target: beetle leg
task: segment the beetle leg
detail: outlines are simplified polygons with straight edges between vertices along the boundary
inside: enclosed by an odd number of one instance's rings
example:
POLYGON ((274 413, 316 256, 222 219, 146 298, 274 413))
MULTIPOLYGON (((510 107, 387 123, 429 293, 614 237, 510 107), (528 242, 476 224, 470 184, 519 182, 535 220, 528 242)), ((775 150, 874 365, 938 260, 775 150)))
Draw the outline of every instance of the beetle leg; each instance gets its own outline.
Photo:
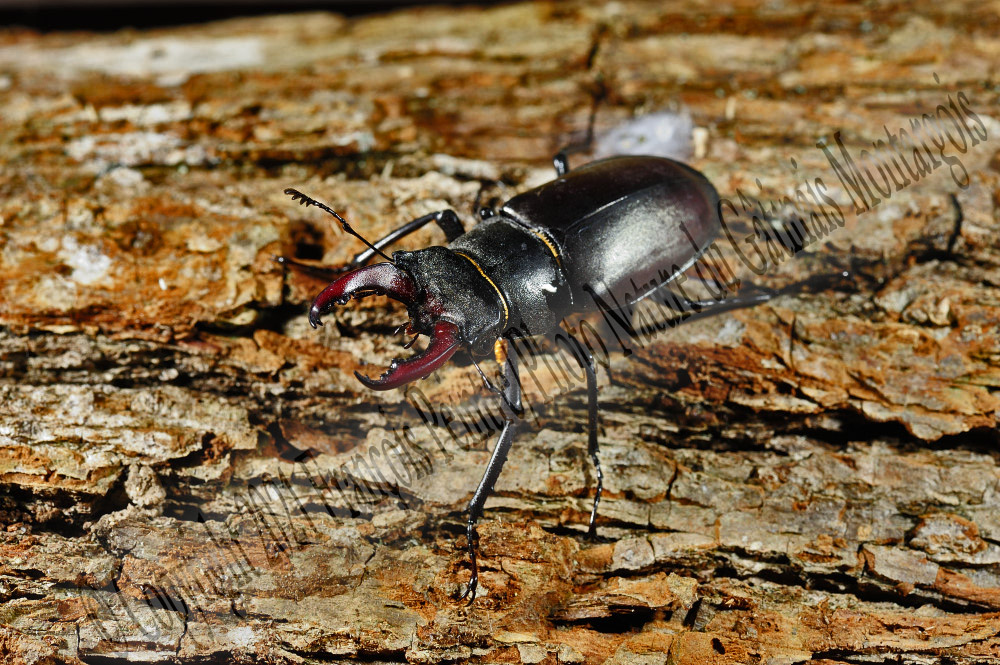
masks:
MULTIPOLYGON (((849 280, 850 272, 842 270, 836 273, 807 278, 778 289, 773 289, 751 285, 743 289, 731 297, 723 299, 693 300, 680 297, 674 292, 671 300, 664 303, 672 307, 676 304, 681 307, 682 313, 655 323, 635 328, 635 334, 640 337, 653 335, 678 325, 686 321, 710 317, 730 311, 757 306, 781 295, 798 293, 806 289, 825 289, 834 287, 837 281, 849 280)), ((664 291, 659 289, 652 297, 659 298, 664 291)), ((624 315, 628 313, 624 310, 617 310, 624 315)))
POLYGON ((553 164, 557 176, 561 177, 567 173, 569 169, 567 156, 565 152, 559 151, 553 158, 553 164))
MULTIPOLYGON (((435 222, 444 233, 449 243, 465 232, 460 220, 455 212, 450 209, 446 209, 428 214, 408 222, 371 244, 380 251, 397 241, 431 222, 435 222)), ((349 265, 356 266, 363 265, 374 257, 375 252, 369 248, 355 255, 349 265)))
MULTIPOLYGON (((503 383, 502 388, 496 386, 486 375, 475 358, 473 357, 472 362, 484 383, 485 388, 489 391, 499 396, 509 410, 514 413, 519 417, 523 417, 523 408, 521 403, 513 403, 509 397, 509 380, 506 375, 502 375, 503 383)), ((496 341, 494 348, 495 357, 498 365, 503 369, 506 365, 509 355, 509 348, 505 339, 501 338, 496 341)))
POLYGON ((496 394, 502 396, 503 390, 495 386, 482 369, 474 357, 472 359, 473 364, 480 376, 487 390, 496 394))
POLYGON ((569 170, 568 155, 573 153, 590 151, 593 140, 593 116, 591 116, 590 124, 588 130, 588 134, 582 142, 574 143, 563 147, 553 158, 552 162, 557 176, 561 177, 567 174, 569 170))
POLYGON ((588 525, 588 536, 593 539, 596 535, 596 522, 597 512, 603 489, 603 475, 599 457, 598 430, 598 394, 595 367, 593 357, 576 338, 571 335, 564 337, 558 334, 556 341, 567 339, 574 346, 571 350, 572 354, 586 374, 588 397, 588 453, 594 465, 597 480, 597 484, 588 525))
POLYGON ((777 291, 765 288, 753 287, 728 298, 718 299, 693 300, 687 299, 680 303, 685 311, 692 312, 701 316, 710 316, 737 309, 753 307, 766 302, 781 294, 777 291))
POLYGON ((514 408, 509 412, 505 410, 504 416, 505 422, 486 469, 468 506, 467 535, 467 548, 469 553, 472 571, 469 584, 460 599, 469 598, 469 605, 474 601, 478 584, 478 565, 477 561, 478 535, 476 528, 478 521, 482 515, 485 502, 492 492, 509 452, 515 432, 517 414, 522 411, 521 394, 516 357, 512 352, 508 355, 505 367, 505 379, 506 385, 503 392, 503 400, 514 408))
POLYGON ((593 97, 585 137, 581 140, 575 141, 563 147, 553 158, 553 164, 557 176, 561 177, 569 171, 568 155, 581 152, 590 152, 594 139, 594 127, 597 109, 600 103, 606 97, 606 90, 602 82, 598 82, 599 89, 593 97))
MULTIPOLYGON (((664 288, 654 292, 651 297, 679 312, 676 316, 668 317, 650 324, 634 327, 635 337, 648 337, 673 328, 685 322, 717 315, 729 311, 752 307, 769 301, 784 292, 758 287, 746 288, 732 297, 723 299, 694 300, 683 297, 673 291, 669 291, 670 296, 664 300, 664 293, 668 291, 665 284, 664 288)), ((631 316, 626 309, 614 310, 626 317, 631 316)))
POLYGON ((505 200, 511 198, 508 194, 507 188, 502 180, 480 180, 480 187, 473 202, 473 212, 482 221, 487 219, 496 215, 495 208, 505 200), (504 199, 495 196, 490 198, 486 201, 486 205, 483 205, 483 196, 488 186, 499 188, 504 199))
POLYGON ((361 236, 336 212, 324 204, 293 189, 286 189, 285 192, 304 205, 318 207, 336 217, 347 232, 361 239, 369 247, 354 256, 346 266, 335 268, 318 268, 284 257, 275 257, 276 261, 284 265, 289 265, 308 273, 328 275, 335 275, 366 264, 377 254, 387 259, 390 259, 381 251, 400 239, 431 222, 435 222, 445 234, 447 241, 450 242, 465 232, 457 213, 450 209, 430 213, 406 223, 371 243, 361 236))
POLYGON ((334 267, 310 265, 284 256, 272 256, 274 261, 285 267, 290 267, 315 278, 327 281, 333 281, 350 269, 350 266, 334 267))

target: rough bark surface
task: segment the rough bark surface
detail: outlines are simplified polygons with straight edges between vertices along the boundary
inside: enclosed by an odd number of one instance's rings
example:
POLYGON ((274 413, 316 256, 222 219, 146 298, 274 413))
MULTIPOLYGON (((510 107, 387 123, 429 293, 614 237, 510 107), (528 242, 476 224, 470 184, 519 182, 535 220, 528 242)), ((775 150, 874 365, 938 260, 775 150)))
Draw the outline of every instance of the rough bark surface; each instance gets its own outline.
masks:
MULTIPOLYGON (((488 9, 419 9, 349 21, 331 14, 280 16, 165 30, 104 35, 0 31, 0 620, 0 654, 11 663, 434 662, 723 663, 1000 662, 1000 213, 1000 123, 997 117, 1000 17, 995 4, 943 0, 916 11, 909 3, 807 4, 718 1, 521 4, 488 9), (764 306, 688 323, 652 339, 627 340, 628 357, 611 336, 599 370, 605 488, 596 543, 583 537, 595 479, 586 454, 586 396, 580 373, 556 350, 536 349, 524 374, 528 416, 481 525, 481 595, 470 608, 453 600, 470 575, 464 548, 464 508, 488 458, 496 409, 469 360, 460 358, 410 390, 373 394, 353 379, 354 370, 376 375, 400 351, 391 331, 404 314, 380 298, 351 303, 317 333, 306 324, 305 306, 324 281, 276 265, 275 254, 340 265, 361 248, 318 211, 295 206, 281 191, 293 186, 332 203, 370 237, 430 211, 453 206, 470 225, 476 195, 501 198, 552 177, 549 155, 584 132, 596 100, 597 151, 619 151, 609 132, 653 111, 687 111, 695 128, 691 160, 734 205, 729 219, 737 244, 721 239, 716 264, 730 265, 744 283, 777 288, 816 278, 764 306), (753 237, 796 217, 785 196, 826 230, 791 261, 775 242, 757 238, 770 264, 759 276, 737 257, 753 237), (941 107, 958 115, 940 146, 902 150, 915 173, 888 160, 892 135, 942 116, 941 107), (870 171, 855 189, 837 175, 819 140, 843 163, 836 131, 849 155, 870 171), (427 427, 420 414, 452 419, 447 427, 427 427), (829 200, 809 196, 818 177, 829 200)), ((401 243, 408 249, 443 242, 430 226, 401 243)))

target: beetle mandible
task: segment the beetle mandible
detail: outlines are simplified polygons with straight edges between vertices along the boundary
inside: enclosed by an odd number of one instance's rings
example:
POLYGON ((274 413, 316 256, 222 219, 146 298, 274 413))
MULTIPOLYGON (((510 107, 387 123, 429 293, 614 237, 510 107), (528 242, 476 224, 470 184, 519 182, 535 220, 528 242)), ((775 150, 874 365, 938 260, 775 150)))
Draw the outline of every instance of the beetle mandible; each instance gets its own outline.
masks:
MULTIPOLYGON (((466 234, 456 213, 448 208, 410 221, 372 244, 360 235, 333 209, 291 188, 284 191, 304 205, 316 206, 335 216, 346 231, 369 246, 346 267, 351 270, 328 285, 312 302, 308 321, 318 327, 325 312, 352 299, 381 294, 405 304, 409 318, 407 332, 431 337, 427 349, 405 360, 396 359, 377 380, 355 373, 367 388, 385 391, 424 377, 444 365, 460 347, 466 347, 474 357, 493 350, 503 368, 503 387, 496 387, 483 375, 487 387, 498 394, 504 403, 504 424, 483 476, 468 505, 467 538, 472 575, 463 597, 474 601, 478 582, 476 526, 513 443, 515 419, 522 413, 517 357, 502 350, 519 337, 554 334, 564 316, 596 311, 598 302, 614 302, 623 309, 659 290, 694 264, 721 227, 717 192, 705 176, 687 165, 663 157, 623 156, 599 160, 570 171, 564 152, 553 158, 557 179, 511 198, 496 211, 487 207, 479 211, 481 222, 466 234), (383 248, 432 221, 444 231, 449 245, 383 254, 383 248), (366 265, 378 253, 386 262, 366 265), (638 293, 635 284, 653 285, 638 293)), ((597 483, 588 531, 593 536, 603 477, 598 457, 596 376, 593 357, 571 336, 572 352, 586 373, 588 397, 588 451, 596 470, 597 483)), ((691 306, 719 305, 726 309, 762 302, 768 294, 748 301, 688 302, 691 306)))

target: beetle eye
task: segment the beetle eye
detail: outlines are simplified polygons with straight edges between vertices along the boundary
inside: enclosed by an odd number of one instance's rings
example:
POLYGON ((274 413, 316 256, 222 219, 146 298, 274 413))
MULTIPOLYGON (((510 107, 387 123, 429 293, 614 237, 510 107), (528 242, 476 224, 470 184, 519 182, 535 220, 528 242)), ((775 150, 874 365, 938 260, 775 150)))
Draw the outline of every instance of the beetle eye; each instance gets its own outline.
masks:
POLYGON ((496 213, 492 208, 484 207, 479 210, 479 217, 483 220, 493 217, 496 213))

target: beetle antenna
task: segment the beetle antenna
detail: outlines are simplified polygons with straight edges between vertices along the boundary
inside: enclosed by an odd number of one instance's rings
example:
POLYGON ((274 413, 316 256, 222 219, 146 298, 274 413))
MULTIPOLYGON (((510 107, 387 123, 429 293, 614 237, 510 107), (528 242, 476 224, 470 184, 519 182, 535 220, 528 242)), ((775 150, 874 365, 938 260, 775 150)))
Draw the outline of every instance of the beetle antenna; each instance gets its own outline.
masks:
POLYGON ((392 259, 360 234, 338 213, 328 206, 292 188, 287 188, 283 191, 294 200, 305 206, 315 206, 335 217, 341 224, 344 231, 360 240, 374 252, 378 254, 391 263, 392 259))

